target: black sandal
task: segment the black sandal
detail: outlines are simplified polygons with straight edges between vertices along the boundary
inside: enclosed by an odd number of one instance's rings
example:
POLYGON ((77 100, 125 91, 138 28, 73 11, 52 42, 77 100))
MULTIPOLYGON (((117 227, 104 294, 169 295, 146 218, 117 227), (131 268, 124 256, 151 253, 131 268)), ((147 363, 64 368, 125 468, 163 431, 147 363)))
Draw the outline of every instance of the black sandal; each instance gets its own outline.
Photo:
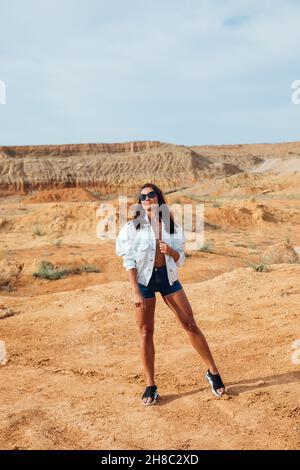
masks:
POLYGON ((157 386, 155 385, 151 386, 147 386, 143 395, 142 398, 143 403, 145 406, 154 405, 159 397, 157 390, 157 386), (148 398, 148 397, 152 398, 152 401, 150 402, 144 402, 143 398, 148 398))
POLYGON ((219 374, 212 374, 208 369, 205 375, 205 378, 211 386, 212 391, 218 398, 222 397, 225 393, 225 386, 219 374), (218 389, 221 389, 219 388, 224 388, 224 392, 222 393, 218 393, 218 389))

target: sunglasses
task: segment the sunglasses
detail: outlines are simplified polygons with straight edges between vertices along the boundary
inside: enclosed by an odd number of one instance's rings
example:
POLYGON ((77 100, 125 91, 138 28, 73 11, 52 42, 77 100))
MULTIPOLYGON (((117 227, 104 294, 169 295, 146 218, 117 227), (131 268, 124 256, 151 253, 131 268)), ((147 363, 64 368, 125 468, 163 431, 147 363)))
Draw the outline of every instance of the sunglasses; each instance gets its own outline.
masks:
POLYGON ((151 192, 144 194, 140 194, 140 199, 141 201, 145 201, 147 198, 147 197, 151 199, 153 199, 155 197, 156 193, 155 191, 151 191, 151 192))

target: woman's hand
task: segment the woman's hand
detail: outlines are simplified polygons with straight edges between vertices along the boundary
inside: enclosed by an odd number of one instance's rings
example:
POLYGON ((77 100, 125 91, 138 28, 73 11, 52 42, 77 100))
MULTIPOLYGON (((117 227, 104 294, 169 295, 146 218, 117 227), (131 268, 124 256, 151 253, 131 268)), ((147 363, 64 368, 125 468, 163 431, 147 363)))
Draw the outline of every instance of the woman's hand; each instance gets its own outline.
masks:
POLYGON ((160 251, 165 254, 168 255, 172 256, 175 262, 179 259, 179 252, 178 252, 171 247, 166 243, 161 240, 159 240, 159 243, 160 251))
POLYGON ((140 290, 136 290, 134 293, 133 300, 135 307, 137 307, 144 308, 145 306, 144 298, 141 293, 140 290))
POLYGON ((159 240, 159 247, 161 252, 167 255, 171 255, 172 257, 173 250, 169 245, 161 240, 159 240))

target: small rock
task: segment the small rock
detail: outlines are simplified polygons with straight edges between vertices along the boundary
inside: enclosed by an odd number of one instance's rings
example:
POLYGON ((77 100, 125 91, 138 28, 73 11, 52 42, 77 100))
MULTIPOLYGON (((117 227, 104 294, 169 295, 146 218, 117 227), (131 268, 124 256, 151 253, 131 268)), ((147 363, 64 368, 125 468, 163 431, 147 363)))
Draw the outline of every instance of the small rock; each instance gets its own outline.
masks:
POLYGON ((16 314, 17 313, 10 308, 5 307, 2 303, 0 306, 0 319, 3 319, 12 316, 16 314))
POLYGON ((1 228, 5 225, 6 225, 8 221, 6 219, 2 218, 1 220, 0 218, 0 228, 1 228))
POLYGON ((263 380, 259 380, 256 384, 257 386, 261 386, 265 384, 265 381, 263 380))

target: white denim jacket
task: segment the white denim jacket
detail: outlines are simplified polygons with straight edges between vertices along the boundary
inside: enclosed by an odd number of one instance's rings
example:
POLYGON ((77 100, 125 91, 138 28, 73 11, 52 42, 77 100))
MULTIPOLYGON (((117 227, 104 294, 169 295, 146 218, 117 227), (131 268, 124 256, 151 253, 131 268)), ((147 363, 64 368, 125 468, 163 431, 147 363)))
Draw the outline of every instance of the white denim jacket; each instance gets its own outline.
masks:
MULTIPOLYGON (((145 226, 137 230, 131 220, 123 225, 116 239, 116 254, 123 257, 123 266, 127 271, 133 268, 137 268, 137 282, 147 286, 151 277, 154 266, 156 245, 156 239, 154 231, 150 222, 146 215, 143 220, 145 226)), ((165 225, 162 218, 162 240, 174 249, 179 252, 180 258, 175 262, 171 255, 165 255, 167 272, 170 286, 178 279, 177 267, 182 266, 185 259, 184 247, 186 239, 184 232, 180 224, 175 223, 175 234, 169 234, 165 229, 165 225)))

